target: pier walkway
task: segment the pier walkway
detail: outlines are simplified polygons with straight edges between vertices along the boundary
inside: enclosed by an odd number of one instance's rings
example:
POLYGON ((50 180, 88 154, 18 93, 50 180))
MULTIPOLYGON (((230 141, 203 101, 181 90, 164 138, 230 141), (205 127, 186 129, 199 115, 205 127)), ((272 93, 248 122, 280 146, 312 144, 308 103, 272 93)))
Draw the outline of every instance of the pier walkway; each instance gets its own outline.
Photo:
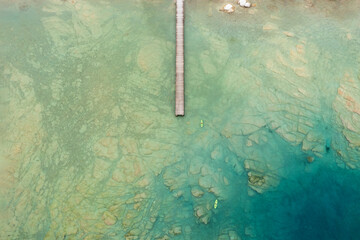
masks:
POLYGON ((185 112, 184 113, 185 108, 184 103, 185 105, 184 92, 184 0, 176 0, 176 76, 175 99, 175 116, 184 116, 185 112))

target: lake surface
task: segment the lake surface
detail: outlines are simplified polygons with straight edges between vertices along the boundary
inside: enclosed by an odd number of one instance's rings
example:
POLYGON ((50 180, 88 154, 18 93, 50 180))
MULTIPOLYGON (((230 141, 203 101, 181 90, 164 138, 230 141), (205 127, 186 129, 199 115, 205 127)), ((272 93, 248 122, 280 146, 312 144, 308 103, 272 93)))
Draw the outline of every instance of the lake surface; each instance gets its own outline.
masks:
POLYGON ((175 3, 169 0, 127 0, 117 1, 43 0, 21 1, 0 0, 0 239, 159 239, 279 240, 300 239, 360 239, 360 0, 339 1, 311 0, 301 1, 263 0, 251 1, 257 5, 245 10, 236 4, 236 11, 230 15, 219 10, 227 1, 186 0, 185 49, 185 117, 174 117, 175 73, 175 3), (199 127, 202 119, 205 127, 199 127))

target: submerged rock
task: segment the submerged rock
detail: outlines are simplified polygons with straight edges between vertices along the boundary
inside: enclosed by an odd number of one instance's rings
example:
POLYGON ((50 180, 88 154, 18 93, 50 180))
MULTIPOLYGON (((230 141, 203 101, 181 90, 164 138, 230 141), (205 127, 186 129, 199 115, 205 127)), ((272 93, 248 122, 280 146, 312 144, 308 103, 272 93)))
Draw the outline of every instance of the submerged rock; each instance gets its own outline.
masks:
POLYGON ((156 239, 158 240, 168 240, 171 238, 169 236, 165 235, 163 237, 159 238, 156 239))
POLYGON ((237 233, 235 232, 237 231, 229 231, 229 234, 228 232, 230 239, 231 240, 241 240, 237 233))
POLYGON ((197 188, 193 188, 191 191, 191 192, 193 196, 198 198, 203 196, 204 193, 201 189, 197 188))
POLYGON ((195 216, 199 218, 205 215, 206 211, 206 210, 203 206, 199 206, 195 208, 195 216))
POLYGON ((199 185, 200 186, 205 189, 209 189, 212 185, 212 180, 211 176, 207 176, 203 177, 200 177, 198 181, 199 185))
POLYGON ((210 221, 210 216, 208 215, 206 215, 200 219, 201 222, 205 224, 208 224, 210 221))
POLYGON ((106 137, 101 139, 94 145, 93 149, 96 156, 108 158, 108 159, 113 160, 117 158, 118 156, 118 140, 115 138, 110 137, 106 137))
POLYGON ((258 186, 262 186, 265 182, 265 180, 263 176, 254 175, 252 172, 249 172, 248 175, 248 180, 250 184, 258 186))
POLYGON ((287 31, 282 32, 288 37, 294 37, 294 33, 287 31))
POLYGON ((263 26, 263 30, 265 31, 274 30, 278 29, 278 26, 272 23, 269 22, 267 23, 263 26))
POLYGON ((213 207, 208 204, 207 205, 207 206, 200 205, 194 208, 194 215, 198 218, 201 223, 208 224, 210 221, 211 216, 211 212, 209 210, 213 207))
POLYGON ((266 164, 260 161, 246 160, 244 162, 244 167, 247 172, 248 178, 248 185, 250 188, 258 193, 262 193, 272 187, 277 186, 279 179, 276 172, 276 164, 270 165, 271 164, 266 164))
POLYGON ((107 211, 105 213, 104 211, 102 218, 105 224, 111 226, 109 225, 114 225, 117 221, 116 215, 115 217, 112 213, 111 213, 107 211))
MULTIPOLYGON (((342 138, 347 142, 343 143, 338 139, 331 144, 336 151, 338 155, 348 168, 358 168, 360 165, 359 157, 360 143, 360 95, 359 91, 360 83, 360 76, 354 76, 354 73, 348 73, 346 72, 340 81, 340 85, 337 90, 337 95, 333 103, 333 108, 336 112, 337 117, 336 120, 337 124, 342 127, 342 138)), ((342 164, 339 160, 339 164, 342 165, 342 164)))
POLYGON ((238 235, 236 231, 227 229, 224 229, 221 234, 221 235, 218 236, 217 240, 241 240, 240 236, 238 235))
POLYGON ((170 231, 171 234, 174 235, 180 235, 182 232, 182 230, 180 226, 175 226, 177 225, 173 226, 171 230, 170 231))

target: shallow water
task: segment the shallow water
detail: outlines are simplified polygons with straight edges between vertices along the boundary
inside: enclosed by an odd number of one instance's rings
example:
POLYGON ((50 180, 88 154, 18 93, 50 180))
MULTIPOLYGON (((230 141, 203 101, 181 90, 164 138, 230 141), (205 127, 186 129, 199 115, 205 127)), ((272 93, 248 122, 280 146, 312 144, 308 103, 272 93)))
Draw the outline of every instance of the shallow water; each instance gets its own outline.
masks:
POLYGON ((110 1, 4 1, 0 2, 0 222, 0 239, 292 239, 359 239, 360 201, 360 47, 360 1, 270 1, 258 0, 255 7, 248 9, 237 7, 235 13, 229 14, 218 11, 225 2, 196 0, 186 2, 185 53, 186 117, 174 118, 175 23, 173 2, 164 0, 110 1), (200 120, 204 120, 204 127, 200 128, 200 120))

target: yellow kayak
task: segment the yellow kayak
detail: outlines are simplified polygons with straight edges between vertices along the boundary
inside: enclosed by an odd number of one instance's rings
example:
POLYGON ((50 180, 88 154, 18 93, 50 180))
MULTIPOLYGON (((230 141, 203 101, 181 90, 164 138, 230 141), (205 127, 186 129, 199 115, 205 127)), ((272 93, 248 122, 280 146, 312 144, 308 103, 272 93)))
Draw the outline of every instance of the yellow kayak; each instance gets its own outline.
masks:
POLYGON ((216 198, 214 205, 214 209, 216 209, 218 204, 218 200, 216 198))

